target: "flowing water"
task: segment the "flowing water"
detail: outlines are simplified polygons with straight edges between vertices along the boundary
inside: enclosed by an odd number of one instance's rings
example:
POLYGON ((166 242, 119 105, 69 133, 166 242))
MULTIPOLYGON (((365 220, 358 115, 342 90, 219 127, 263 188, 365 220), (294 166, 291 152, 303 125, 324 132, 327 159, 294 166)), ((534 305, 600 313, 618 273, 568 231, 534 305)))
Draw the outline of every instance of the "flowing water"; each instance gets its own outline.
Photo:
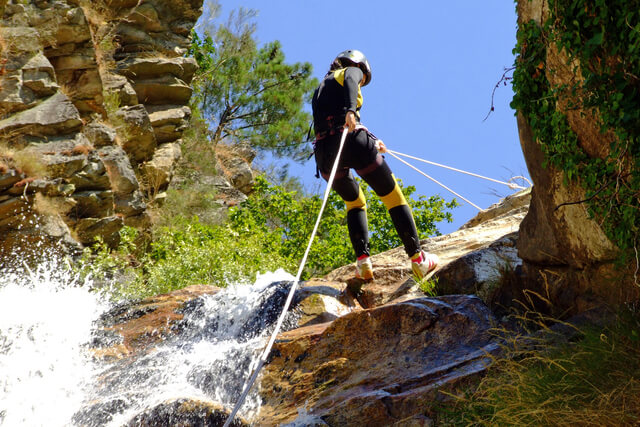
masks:
MULTIPOLYGON (((0 426, 122 426, 144 410, 175 398, 188 398, 218 403, 230 408, 235 403, 254 365, 284 301, 293 277, 282 270, 260 276, 253 285, 232 285, 216 294, 200 298, 186 306, 180 332, 149 353, 131 362, 100 362, 91 357, 90 347, 109 339, 99 333, 99 325, 105 323, 115 308, 96 292, 90 291, 92 283, 80 283, 63 264, 52 262, 33 271, 27 270, 0 271, 0 426)), ((239 413, 249 418, 259 409, 259 398, 253 390, 239 413)), ((287 320, 292 326, 296 321, 292 318, 287 320)))

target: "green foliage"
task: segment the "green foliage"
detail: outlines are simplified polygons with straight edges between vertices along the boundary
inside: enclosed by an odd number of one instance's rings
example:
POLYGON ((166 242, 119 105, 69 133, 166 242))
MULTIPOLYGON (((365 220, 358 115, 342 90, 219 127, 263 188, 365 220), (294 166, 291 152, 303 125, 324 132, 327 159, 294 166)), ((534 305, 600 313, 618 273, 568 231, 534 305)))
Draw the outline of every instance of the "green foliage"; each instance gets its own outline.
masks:
POLYGON ((279 268, 291 269, 296 267, 288 260, 283 258, 276 252, 265 252, 262 234, 241 236, 227 226, 221 225, 212 226, 201 224, 197 218, 188 219, 183 217, 174 218, 173 224, 156 229, 148 252, 142 251, 136 245, 137 232, 133 229, 125 227, 121 230, 121 242, 117 250, 111 251, 100 239, 90 248, 86 249, 79 265, 80 273, 89 274, 101 283, 108 283, 110 288, 102 290, 109 292, 114 299, 137 299, 168 292, 191 285, 202 284, 224 287, 232 283, 253 283, 258 272, 274 271, 279 268))
POLYGON ((624 1, 549 0, 550 13, 546 22, 541 26, 532 21, 518 28, 518 42, 514 52, 517 56, 513 82, 515 94, 511 107, 522 113, 530 124, 548 162, 564 171, 566 180, 580 183, 585 189, 590 213, 602 223, 604 231, 622 250, 636 247, 640 220, 640 112, 640 0, 624 1), (559 103, 593 116, 601 128, 603 141, 613 137, 609 153, 603 159, 590 157, 581 147, 564 114, 560 112, 559 103), (568 56, 568 64, 578 76, 571 84, 554 88, 547 79, 546 54, 547 46, 553 43, 568 56))
POLYGON ((590 425, 636 425, 640 420, 640 319, 637 312, 625 311, 612 326, 606 328, 588 327, 580 332, 579 340, 548 350, 548 338, 557 334, 546 328, 546 339, 528 338, 528 346, 521 347, 522 339, 514 338, 505 346, 503 356, 495 360, 488 373, 480 382, 479 387, 439 409, 438 425, 470 425, 503 426, 524 425, 539 426, 590 425))
POLYGON ((311 77, 312 68, 309 63, 287 64, 280 44, 277 40, 258 48, 254 38, 255 26, 249 22, 252 16, 251 12, 241 8, 237 13, 232 13, 227 24, 219 26, 211 32, 205 32, 202 38, 193 31, 190 53, 198 62, 199 69, 193 82, 194 90, 194 103, 210 123, 213 130, 212 141, 214 145, 227 137, 235 141, 249 139, 253 146, 270 151, 279 156, 292 156, 298 160, 304 159, 309 147, 304 142, 310 119, 310 114, 302 109, 304 104, 309 98, 318 81, 311 77))
MULTIPOLYGON (((298 263, 302 258, 319 211, 322 200, 318 195, 308 197, 302 196, 293 191, 286 191, 283 187, 270 184, 262 177, 257 177, 254 192, 244 204, 230 213, 231 226, 242 236, 247 235, 262 234, 266 251, 278 251, 283 257, 298 263)), ((303 278, 326 273, 333 269, 353 261, 353 254, 346 224, 346 213, 344 203, 335 192, 331 192, 314 243, 310 252, 303 278)), ((439 196, 412 198, 416 188, 409 186, 402 189, 413 211, 420 239, 439 234, 435 224, 443 220, 452 221, 451 213, 444 210, 457 206, 456 200, 446 203, 439 196)), ((397 235, 385 206, 368 188, 364 187, 363 190, 367 199, 372 253, 379 253, 401 245, 401 241, 397 235)))

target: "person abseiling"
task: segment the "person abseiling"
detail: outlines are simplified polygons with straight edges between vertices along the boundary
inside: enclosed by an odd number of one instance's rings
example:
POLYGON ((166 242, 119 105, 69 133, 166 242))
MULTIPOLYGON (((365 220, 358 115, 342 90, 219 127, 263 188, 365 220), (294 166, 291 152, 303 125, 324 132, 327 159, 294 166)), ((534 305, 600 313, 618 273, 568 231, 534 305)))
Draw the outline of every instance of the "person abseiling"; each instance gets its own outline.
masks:
POLYGON ((381 199, 388 210, 396 230, 411 261, 412 270, 418 278, 422 278, 435 269, 438 263, 438 257, 421 249, 417 231, 411 210, 387 163, 381 155, 386 149, 385 144, 360 124, 360 109, 363 102, 361 88, 371 81, 371 68, 364 54, 357 50, 346 50, 338 55, 332 63, 328 72, 314 93, 312 102, 315 136, 315 159, 318 170, 324 179, 328 180, 340 143, 342 131, 347 126, 348 133, 332 187, 345 202, 347 210, 347 224, 351 241, 356 257, 356 276, 365 280, 373 280, 373 269, 370 257, 365 197, 351 171, 352 167, 381 199))

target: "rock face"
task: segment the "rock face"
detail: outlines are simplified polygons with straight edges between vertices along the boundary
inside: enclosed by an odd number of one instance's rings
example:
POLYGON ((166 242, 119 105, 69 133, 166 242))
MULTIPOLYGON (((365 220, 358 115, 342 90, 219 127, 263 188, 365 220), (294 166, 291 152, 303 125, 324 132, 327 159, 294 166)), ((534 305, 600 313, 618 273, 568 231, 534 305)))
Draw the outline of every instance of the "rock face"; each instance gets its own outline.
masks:
POLYGON ((310 414, 320 418, 328 425, 355 425, 364 419, 368 425, 386 425, 424 418, 428 413, 430 404, 439 399, 437 389, 453 385, 468 376, 484 370, 489 363, 488 354, 498 349, 488 331, 494 324, 492 314, 479 299, 467 296, 449 296, 438 298, 419 298, 362 311, 353 312, 330 323, 300 329, 281 334, 273 352, 272 358, 264 373, 261 384, 264 401, 261 413, 261 425, 276 425, 296 419, 299 407, 307 407, 310 414))
MULTIPOLYGON (((534 184, 530 209, 521 226, 518 247, 519 256, 524 260, 523 271, 531 280, 528 286, 544 292, 556 312, 579 313, 603 302, 618 303, 637 298, 638 290, 627 278, 631 276, 617 271, 612 262, 616 255, 616 248, 607 238, 597 222, 589 217, 585 204, 581 203, 559 206, 564 203, 570 203, 585 199, 585 191, 577 184, 565 185, 563 173, 550 165, 544 166, 545 158, 538 141, 534 139, 531 127, 522 114, 518 114, 519 135, 527 166, 534 184)), ((572 131, 577 135, 579 144, 590 157, 603 159, 607 154, 612 137, 611 133, 602 133, 593 112, 568 107, 564 101, 557 106, 566 115, 572 131)), ((567 64, 566 54, 559 51, 554 42, 550 40, 546 47, 546 65, 545 74, 550 84, 557 88, 576 80, 573 65, 567 64)), ((517 1, 518 20, 519 26, 532 20, 540 24, 548 18, 549 8, 547 0, 517 1)))
POLYGON ((201 12, 202 0, 172 2, 167 0, 111 1, 108 7, 100 2, 65 0, 27 2, 10 0, 0 3, 0 174, 0 232, 3 236, 4 254, 10 251, 11 242, 37 238, 55 242, 59 238, 40 231, 54 226, 67 242, 92 243, 97 236, 112 244, 117 243, 119 229, 123 224, 142 225, 149 222, 145 200, 167 188, 180 155, 180 139, 191 114, 187 104, 191 93, 189 84, 197 68, 194 59, 183 57, 190 43, 189 34, 201 12), (37 197, 41 202, 39 211, 34 203, 37 197), (35 178, 39 185, 30 185, 35 178))

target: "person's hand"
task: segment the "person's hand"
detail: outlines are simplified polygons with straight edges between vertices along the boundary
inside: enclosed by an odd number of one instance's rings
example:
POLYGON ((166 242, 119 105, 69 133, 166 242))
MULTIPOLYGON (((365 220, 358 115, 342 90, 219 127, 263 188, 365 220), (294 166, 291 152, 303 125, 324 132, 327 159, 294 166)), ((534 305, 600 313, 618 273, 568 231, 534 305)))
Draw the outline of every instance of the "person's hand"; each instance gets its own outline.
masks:
POLYGON ((387 149, 383 141, 379 139, 377 139, 375 143, 375 148, 379 151, 377 152, 383 153, 387 152, 387 149))
POLYGON ((345 118, 345 127, 347 127, 349 131, 349 132, 353 132, 355 129, 357 125, 357 121, 355 113, 352 111, 348 111, 345 118))

